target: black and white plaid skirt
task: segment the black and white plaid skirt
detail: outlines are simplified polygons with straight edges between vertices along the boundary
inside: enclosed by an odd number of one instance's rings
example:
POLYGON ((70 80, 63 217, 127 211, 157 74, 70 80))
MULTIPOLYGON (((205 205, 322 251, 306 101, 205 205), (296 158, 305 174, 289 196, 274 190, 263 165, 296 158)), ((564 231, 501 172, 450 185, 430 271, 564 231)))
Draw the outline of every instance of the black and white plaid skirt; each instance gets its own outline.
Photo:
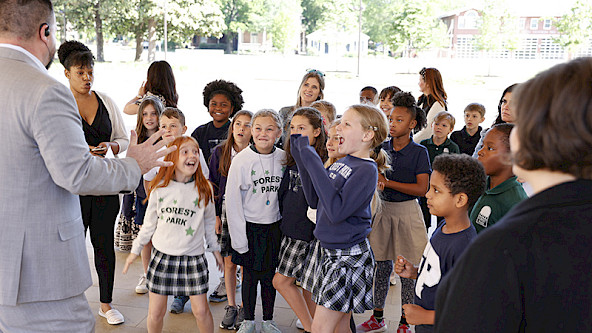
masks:
POLYGON ((309 243, 305 241, 283 236, 280 247, 279 256, 278 273, 288 277, 299 279, 301 279, 303 270, 303 265, 308 251, 309 243))
POLYGON ((209 274, 207 261, 204 254, 195 256, 176 256, 168 255, 159 251, 153 247, 151 258, 147 272, 148 290, 154 293, 164 295, 187 296, 204 294, 208 292, 209 274))
POLYGON ((315 287, 315 282, 317 282, 320 273, 316 271, 320 268, 319 264, 321 260, 321 249, 320 242, 315 238, 309 242, 306 257, 305 257, 302 269, 301 286, 304 289, 312 293, 314 299, 317 294, 318 288, 315 287))
POLYGON ((223 257, 229 257, 232 253, 231 241, 228 224, 226 210, 226 204, 224 198, 222 202, 221 223, 221 234, 218 235, 218 243, 220 246, 220 252, 223 257))
POLYGON ((373 308, 373 293, 372 293, 374 269, 375 265, 374 257, 367 239, 362 242, 347 249, 328 249, 322 248, 322 263, 319 269, 321 279, 315 284, 315 288, 318 288, 318 292, 315 296, 315 303, 329 309, 345 313, 352 311, 356 313, 362 313, 373 308))

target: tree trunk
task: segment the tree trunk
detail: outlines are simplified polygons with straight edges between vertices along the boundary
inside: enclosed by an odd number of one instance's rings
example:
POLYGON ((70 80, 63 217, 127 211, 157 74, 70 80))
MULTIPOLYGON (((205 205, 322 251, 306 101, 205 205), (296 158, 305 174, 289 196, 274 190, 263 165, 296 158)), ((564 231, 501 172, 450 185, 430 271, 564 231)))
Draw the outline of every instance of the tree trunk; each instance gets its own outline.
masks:
POLYGON ((101 1, 97 1, 94 5, 95 23, 96 34, 97 52, 97 62, 104 62, 104 53, 103 48, 104 44, 103 33, 102 19, 100 13, 100 5, 101 1))
POLYGON ((228 32, 228 34, 226 34, 226 46, 225 53, 228 54, 232 54, 233 50, 233 46, 234 36, 236 34, 232 32, 228 32))
POLYGON ((149 42, 148 51, 148 57, 147 59, 149 63, 152 63, 155 59, 155 55, 156 33, 156 22, 155 20, 152 16, 148 21, 148 38, 149 42))
POLYGON ((135 42, 136 40, 136 48, 135 57, 134 61, 136 62, 140 61, 142 52, 143 52, 143 44, 142 46, 143 38, 143 33, 138 31, 136 31, 135 42))

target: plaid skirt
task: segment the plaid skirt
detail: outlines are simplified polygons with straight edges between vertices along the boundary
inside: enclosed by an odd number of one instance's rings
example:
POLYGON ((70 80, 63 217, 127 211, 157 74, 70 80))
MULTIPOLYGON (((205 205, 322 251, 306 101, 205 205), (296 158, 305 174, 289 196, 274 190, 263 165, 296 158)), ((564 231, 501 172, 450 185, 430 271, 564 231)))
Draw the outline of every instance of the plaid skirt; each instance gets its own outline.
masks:
POLYGON ((278 273, 288 277, 299 279, 302 277, 303 266, 308 250, 309 242, 295 239, 285 236, 283 236, 280 247, 279 256, 278 273))
POLYGON ((159 251, 153 247, 151 258, 147 272, 148 290, 154 293, 164 295, 187 296, 204 294, 208 292, 209 274, 207 261, 204 254, 195 256, 176 256, 168 255, 159 251))
POLYGON ((372 291, 375 262, 373 254, 367 239, 362 242, 347 249, 328 249, 322 248, 322 265, 319 269, 321 278, 314 286, 318 288, 318 292, 315 298, 315 302, 319 305, 332 310, 347 313, 352 311, 356 313, 362 313, 373 308, 373 295, 372 291))
POLYGON ((315 238, 308 243, 308 247, 306 257, 303 264, 301 282, 301 287, 306 290, 312 293, 314 298, 318 293, 318 288, 315 287, 315 283, 318 279, 320 273, 316 271, 320 268, 319 264, 321 261, 321 250, 320 242, 315 238))
POLYGON ((221 234, 218 235, 218 243, 220 246, 220 252, 223 257, 229 257, 232 253, 231 241, 228 224, 226 210, 226 204, 223 198, 222 205, 222 210, 220 220, 221 218, 221 234))

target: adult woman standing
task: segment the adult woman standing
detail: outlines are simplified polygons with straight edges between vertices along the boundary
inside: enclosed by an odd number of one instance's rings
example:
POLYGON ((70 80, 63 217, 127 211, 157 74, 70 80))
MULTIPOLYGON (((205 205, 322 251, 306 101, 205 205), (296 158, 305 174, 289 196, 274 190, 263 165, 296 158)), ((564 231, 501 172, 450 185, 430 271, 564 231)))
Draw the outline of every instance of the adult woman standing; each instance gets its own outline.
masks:
MULTIPOLYGON (((517 84, 512 84, 503 91, 502 95, 498 104, 498 115, 494 122, 492 126, 494 125, 506 123, 514 123, 514 118, 510 103, 512 99, 512 93, 517 84)), ((478 158, 478 152, 483 146, 483 140, 489 129, 489 128, 481 130, 480 139, 478 143, 472 156, 475 158, 478 158)))
POLYGON ((418 106, 425 111, 428 123, 425 128, 414 134, 413 138, 415 142, 419 143, 423 140, 428 139, 432 136, 432 125, 435 116, 438 112, 447 110, 447 95, 444 89, 443 84, 442 77, 439 71, 435 68, 422 68, 420 72, 419 71, 420 76, 418 85, 422 94, 418 99, 418 106))
POLYGON ((145 96, 157 96, 166 107, 177 107, 178 97, 176 89, 176 82, 174 77, 172 68, 168 62, 164 61, 153 61, 148 69, 146 81, 142 84, 138 92, 138 95, 131 99, 126 105, 123 110, 124 113, 130 115, 136 115, 140 104, 145 96))
MULTIPOLYGON (((69 81, 70 89, 76 101, 81 118, 86 141, 92 154, 98 156, 104 156, 110 148, 115 155, 126 150, 129 142, 125 132, 123 121, 119 110, 112 99, 101 93, 91 90, 94 79, 94 58, 91 51, 82 43, 75 41, 67 41, 61 45, 58 51, 58 56, 61 63, 65 68, 64 72, 69 81)), ((124 318, 122 314, 111 306, 115 268, 114 235, 114 226, 119 208, 119 195, 97 196, 84 196, 80 195, 80 203, 85 231, 89 229, 94 252, 95 265, 99 280, 100 298, 100 303, 99 315, 106 318, 109 324, 120 324, 124 322, 124 318)))
POLYGON ((308 107, 315 101, 323 99, 324 95, 323 91, 325 87, 324 73, 315 69, 311 69, 304 75, 298 90, 297 101, 295 105, 283 107, 279 111, 280 116, 284 129, 284 136, 290 132, 287 127, 289 126, 289 120, 295 110, 301 107, 308 107))

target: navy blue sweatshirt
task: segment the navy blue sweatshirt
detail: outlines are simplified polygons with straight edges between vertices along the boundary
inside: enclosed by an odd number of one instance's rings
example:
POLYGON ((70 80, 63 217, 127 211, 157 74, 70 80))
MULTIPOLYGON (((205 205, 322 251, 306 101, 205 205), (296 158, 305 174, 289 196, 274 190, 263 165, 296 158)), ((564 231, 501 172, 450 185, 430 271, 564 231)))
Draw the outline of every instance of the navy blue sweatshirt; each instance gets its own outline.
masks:
POLYGON ((298 135, 291 135, 291 152, 297 164, 307 200, 311 207, 317 209, 317 222, 314 235, 320 242, 322 247, 329 249, 346 249, 362 242, 371 231, 371 202, 378 180, 378 170, 375 162, 368 159, 361 159, 348 155, 332 165, 326 171, 320 158, 314 149, 309 144, 308 138, 298 135), (318 205, 315 207, 313 201, 314 196, 318 196, 318 205))
POLYGON ((308 219, 307 212, 309 206, 306 199, 296 164, 286 168, 280 185, 278 194, 280 211, 282 216, 282 221, 280 225, 280 229, 285 236, 295 239, 306 241, 311 241, 313 238, 313 233, 315 226, 313 222, 308 219))
POLYGON ((225 193, 226 181, 227 183, 227 177, 220 174, 219 169, 220 160, 222 151, 221 145, 215 147, 212 153, 209 163, 209 180, 213 183, 215 208, 216 208, 216 216, 221 216, 222 208, 222 200, 225 193))

